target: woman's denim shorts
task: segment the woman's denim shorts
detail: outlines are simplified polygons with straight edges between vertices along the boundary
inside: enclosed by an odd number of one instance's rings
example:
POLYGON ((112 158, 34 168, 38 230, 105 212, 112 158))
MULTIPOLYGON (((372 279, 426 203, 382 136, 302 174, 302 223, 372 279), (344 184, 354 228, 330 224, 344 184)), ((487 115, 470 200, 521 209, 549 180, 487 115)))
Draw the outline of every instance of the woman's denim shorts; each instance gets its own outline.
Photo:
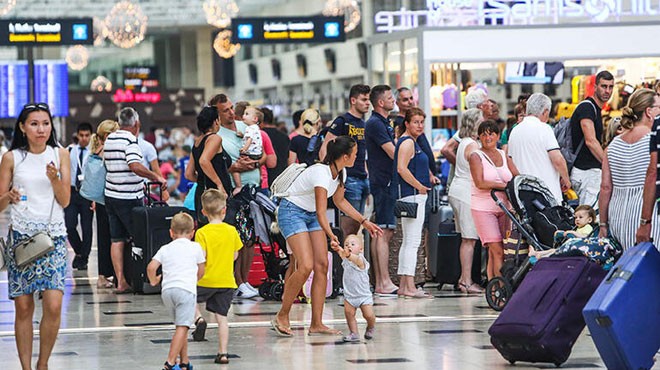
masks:
POLYGON ((286 239, 298 233, 322 230, 317 218, 316 212, 310 212, 303 209, 291 202, 285 199, 282 199, 278 209, 277 219, 280 231, 285 238, 286 239))

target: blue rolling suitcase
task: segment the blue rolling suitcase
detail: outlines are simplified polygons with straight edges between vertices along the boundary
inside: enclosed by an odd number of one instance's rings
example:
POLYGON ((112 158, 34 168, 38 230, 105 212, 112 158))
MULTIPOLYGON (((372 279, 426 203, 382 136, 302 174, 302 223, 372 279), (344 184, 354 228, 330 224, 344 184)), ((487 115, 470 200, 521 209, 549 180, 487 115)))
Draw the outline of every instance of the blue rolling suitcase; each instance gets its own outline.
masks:
POLYGON ((642 243, 626 251, 598 288, 583 310, 583 315, 598 351, 608 369, 650 369, 653 365, 653 358, 660 347, 660 279, 660 252, 650 243, 642 243))

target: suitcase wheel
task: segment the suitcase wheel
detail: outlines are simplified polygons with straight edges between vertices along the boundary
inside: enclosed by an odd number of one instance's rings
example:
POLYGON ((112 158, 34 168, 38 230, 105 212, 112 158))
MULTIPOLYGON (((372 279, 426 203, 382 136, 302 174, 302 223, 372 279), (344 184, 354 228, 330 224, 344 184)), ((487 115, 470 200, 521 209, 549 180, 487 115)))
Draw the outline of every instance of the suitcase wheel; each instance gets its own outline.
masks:
POLYGON ((501 311, 506 305, 511 297, 513 293, 513 289, 511 283, 507 280, 501 277, 495 277, 488 282, 485 293, 487 302, 492 309, 496 311, 501 311))

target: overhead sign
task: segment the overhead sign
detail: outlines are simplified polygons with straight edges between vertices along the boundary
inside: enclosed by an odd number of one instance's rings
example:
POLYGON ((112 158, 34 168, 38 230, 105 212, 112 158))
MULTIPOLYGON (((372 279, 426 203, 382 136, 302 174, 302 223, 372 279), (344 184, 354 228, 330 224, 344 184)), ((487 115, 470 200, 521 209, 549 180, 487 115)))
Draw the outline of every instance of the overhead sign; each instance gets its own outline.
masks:
POLYGON ((145 93, 147 89, 159 88, 159 71, 157 66, 142 66, 140 67, 123 67, 124 83, 125 90, 141 90, 145 93))
POLYGON ((28 63, 25 61, 18 61, 16 62, 0 62, 0 118, 16 118, 21 111, 23 106, 28 103, 29 96, 28 81, 28 63))
POLYGON ((63 18, 59 19, 6 19, 0 20, 0 46, 18 46, 25 45, 29 46, 40 45, 58 45, 93 44, 93 23, 92 18, 63 18))
POLYGON ((251 44, 286 43, 322 43, 341 42, 345 41, 344 24, 344 17, 334 17, 315 16, 311 17, 273 17, 251 18, 238 18, 232 19, 232 43, 251 44))
POLYGON ((46 102, 49 106, 52 116, 57 117, 65 117, 69 115, 69 94, 68 67, 66 61, 54 60, 38 60, 34 62, 34 102, 46 102))
POLYGON ((660 6, 650 0, 518 0, 514 1, 498 0, 426 0, 427 9, 417 10, 411 10, 404 8, 392 11, 381 11, 375 14, 374 19, 376 32, 385 32, 389 33, 416 28, 422 26, 440 27, 445 26, 462 26, 496 24, 501 25, 556 24, 571 21, 583 20, 597 23, 606 22, 619 22, 621 17, 656 17, 660 12, 660 6))

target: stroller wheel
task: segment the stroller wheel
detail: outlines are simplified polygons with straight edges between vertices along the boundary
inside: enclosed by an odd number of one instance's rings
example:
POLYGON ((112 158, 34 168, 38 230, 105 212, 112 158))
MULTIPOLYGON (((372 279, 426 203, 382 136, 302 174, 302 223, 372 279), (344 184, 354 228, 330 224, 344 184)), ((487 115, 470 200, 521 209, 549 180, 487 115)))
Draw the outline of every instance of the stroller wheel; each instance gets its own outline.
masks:
POLYGON ((282 299, 283 292, 284 288, 284 284, 281 282, 277 282, 273 283, 271 288, 270 291, 270 295, 274 300, 281 301, 282 299))
POLYGON ((489 306, 493 309, 497 311, 501 311, 505 307, 513 293, 513 290, 510 282, 502 277, 495 277, 489 281, 486 287, 486 299, 489 306))
POLYGON ((271 283, 266 281, 265 281, 258 287, 259 294, 261 297, 267 300, 271 299, 270 297, 270 293, 271 283))

